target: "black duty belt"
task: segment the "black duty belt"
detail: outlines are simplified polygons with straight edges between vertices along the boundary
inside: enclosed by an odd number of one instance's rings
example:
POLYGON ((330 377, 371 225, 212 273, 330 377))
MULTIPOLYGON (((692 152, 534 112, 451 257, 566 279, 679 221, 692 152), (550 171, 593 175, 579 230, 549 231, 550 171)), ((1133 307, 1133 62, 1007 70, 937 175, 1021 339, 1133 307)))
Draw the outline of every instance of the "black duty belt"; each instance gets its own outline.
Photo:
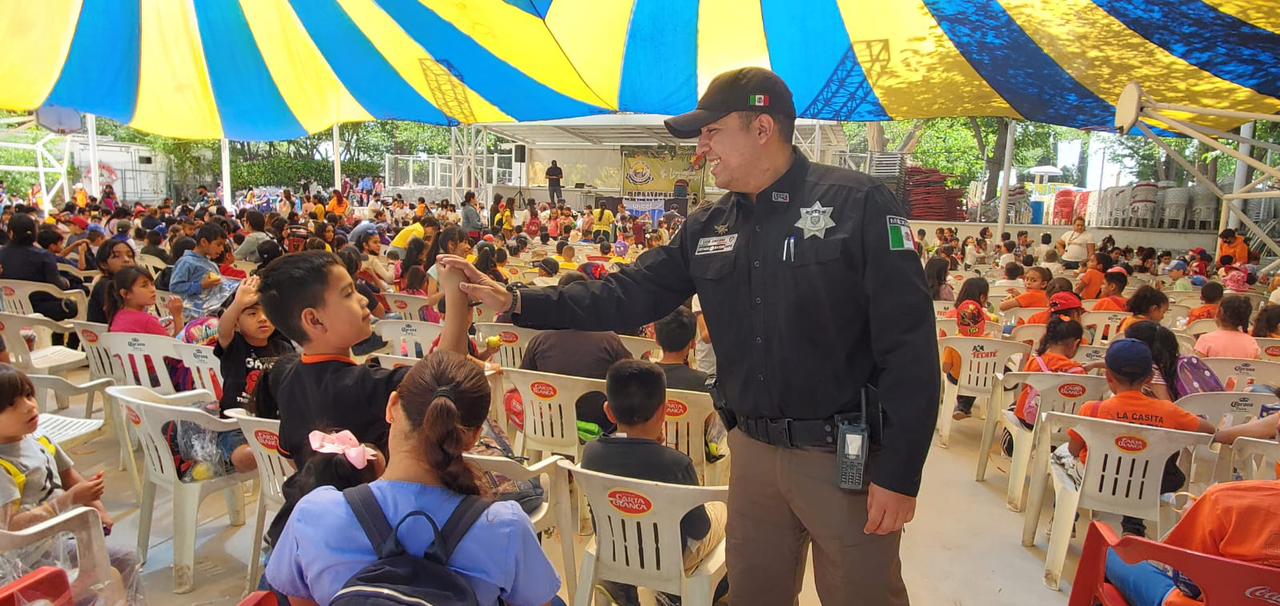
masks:
POLYGON ((737 416, 737 428, 753 439, 775 446, 787 448, 834 448, 837 434, 837 421, 833 418, 814 420, 805 420, 786 418, 764 418, 737 416))

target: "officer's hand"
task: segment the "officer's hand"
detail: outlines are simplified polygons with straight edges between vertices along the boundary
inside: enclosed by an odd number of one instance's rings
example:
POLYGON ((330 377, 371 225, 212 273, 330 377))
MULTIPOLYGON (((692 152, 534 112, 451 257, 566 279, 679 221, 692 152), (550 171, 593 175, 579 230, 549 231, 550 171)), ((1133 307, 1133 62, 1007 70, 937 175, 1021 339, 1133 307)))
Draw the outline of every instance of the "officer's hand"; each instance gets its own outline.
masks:
POLYGON ((510 307, 512 296, 503 285, 483 274, 463 257, 452 255, 442 255, 436 260, 446 268, 460 270, 463 275, 463 281, 458 287, 474 301, 478 301, 492 309, 499 310, 505 310, 510 307))
POLYGON ((900 531, 904 525, 913 520, 916 504, 916 498, 894 492, 871 483, 868 492, 868 520, 864 529, 864 534, 872 534, 885 535, 900 531))

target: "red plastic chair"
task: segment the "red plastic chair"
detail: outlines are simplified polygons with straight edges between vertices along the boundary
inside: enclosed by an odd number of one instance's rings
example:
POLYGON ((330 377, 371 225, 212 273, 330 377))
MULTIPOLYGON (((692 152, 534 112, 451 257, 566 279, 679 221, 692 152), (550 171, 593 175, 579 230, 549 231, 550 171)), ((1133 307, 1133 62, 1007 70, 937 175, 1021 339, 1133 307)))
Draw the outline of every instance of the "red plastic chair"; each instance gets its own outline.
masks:
POLYGON ((69 578, 65 570, 55 567, 47 566, 39 568, 16 581, 0 588, 0 606, 17 606, 45 599, 57 606, 70 606, 73 602, 69 578))
POLYGON ((239 606, 277 606, 278 602, 274 594, 268 591, 256 591, 245 597, 239 604, 239 606))
POLYGON ((1126 562, 1131 564, 1148 560, 1157 561, 1171 566, 1195 582, 1202 589, 1202 598, 1207 605, 1252 603, 1248 598, 1257 599, 1259 604, 1270 603, 1262 596, 1270 596, 1280 591, 1280 571, 1274 568, 1191 551, 1132 536, 1118 538, 1114 530, 1099 522, 1092 522, 1088 533, 1069 600, 1068 606, 1129 606, 1127 602, 1116 588, 1105 580, 1107 550, 1112 549, 1126 562))

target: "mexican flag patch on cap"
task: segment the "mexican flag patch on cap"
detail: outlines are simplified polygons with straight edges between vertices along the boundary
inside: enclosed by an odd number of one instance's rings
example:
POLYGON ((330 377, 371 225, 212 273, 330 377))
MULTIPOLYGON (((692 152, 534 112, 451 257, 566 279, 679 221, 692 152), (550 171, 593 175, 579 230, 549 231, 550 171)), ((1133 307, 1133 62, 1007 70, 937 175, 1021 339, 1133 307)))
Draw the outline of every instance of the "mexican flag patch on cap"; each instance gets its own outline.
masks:
POLYGON ((904 218, 890 215, 887 218, 889 241, 889 249, 894 251, 903 250, 915 251, 913 237, 908 220, 904 218))

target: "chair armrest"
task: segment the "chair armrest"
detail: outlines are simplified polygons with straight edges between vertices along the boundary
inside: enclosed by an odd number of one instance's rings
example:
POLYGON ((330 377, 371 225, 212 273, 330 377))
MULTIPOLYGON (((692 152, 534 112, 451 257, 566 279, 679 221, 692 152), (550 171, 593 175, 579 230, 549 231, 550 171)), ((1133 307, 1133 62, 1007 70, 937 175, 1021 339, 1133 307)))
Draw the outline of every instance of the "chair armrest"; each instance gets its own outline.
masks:
POLYGON ((110 378, 101 378, 82 384, 73 383, 61 376, 49 375, 28 375, 36 389, 50 389, 58 393, 69 395, 81 395, 102 390, 106 387, 114 384, 114 380, 110 378))
POLYGON ((214 401, 218 400, 209 390, 189 390, 170 395, 160 396, 164 404, 175 406, 184 406, 196 403, 214 401))
POLYGON ((39 313, 26 316, 27 328, 44 328, 55 332, 64 334, 73 332, 74 328, 69 324, 62 323, 52 320, 39 313))
POLYGON ((223 414, 233 419, 244 417, 245 418, 251 418, 253 417, 245 408, 234 408, 230 409, 226 409, 222 411, 223 414))

